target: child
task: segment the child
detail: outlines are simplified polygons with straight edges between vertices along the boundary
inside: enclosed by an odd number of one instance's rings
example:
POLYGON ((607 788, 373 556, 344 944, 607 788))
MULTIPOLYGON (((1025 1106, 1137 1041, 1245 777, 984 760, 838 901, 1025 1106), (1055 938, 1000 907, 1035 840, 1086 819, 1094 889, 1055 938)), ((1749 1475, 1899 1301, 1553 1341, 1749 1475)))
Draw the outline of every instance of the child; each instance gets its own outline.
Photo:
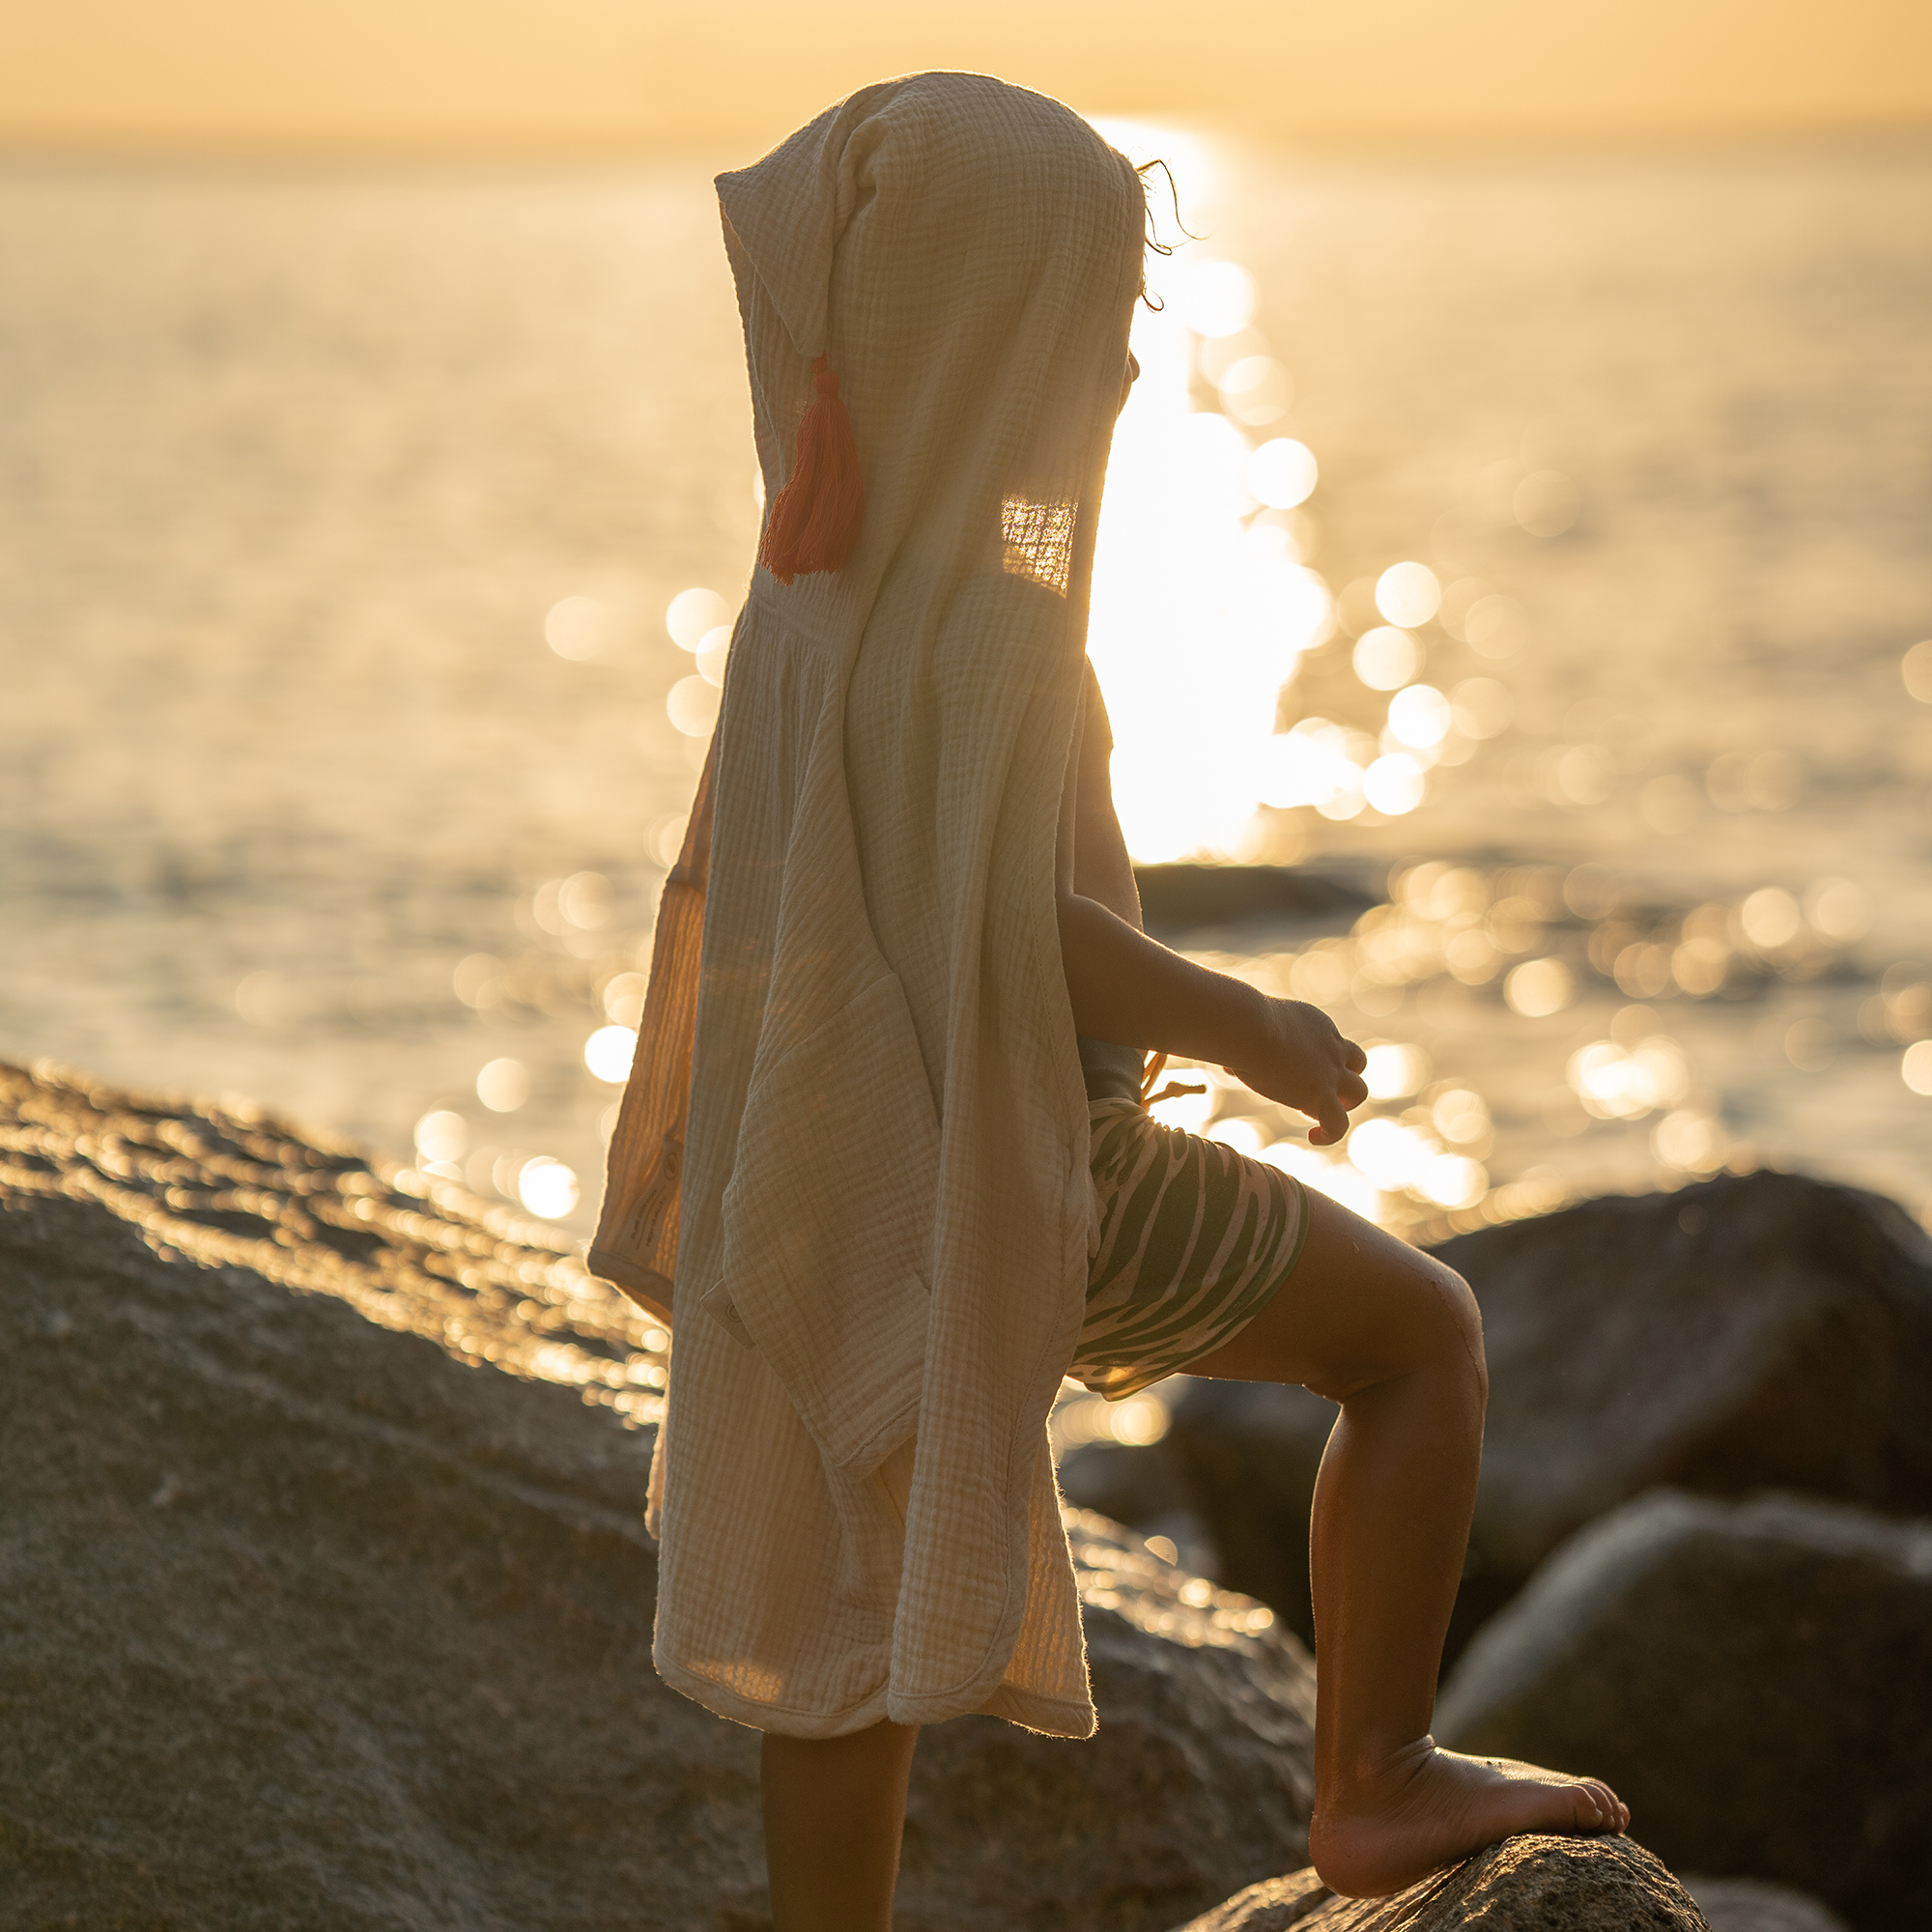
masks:
POLYGON ((661 909, 649 998, 591 1264, 675 1326, 675 1357, 649 1507, 662 1550, 654 1659, 669 1684, 763 1734, 767 1852, 778 1932, 886 1929, 917 1727, 975 1711, 1074 1738, 1095 1723, 1045 1423, 1065 1373, 1116 1398, 1174 1371, 1305 1383, 1342 1405, 1316 1492, 1311 1549, 1321 1664, 1313 1858, 1337 1891, 1378 1896, 1517 1830, 1618 1831, 1628 1814, 1600 1782, 1437 1751, 1427 1728, 1473 1501, 1486 1388, 1479 1322, 1467 1287, 1446 1268, 1265 1165, 1147 1118, 1144 1049, 1218 1062, 1336 1141, 1364 1094, 1361 1053, 1321 1013, 1193 965, 1147 939, 1109 789, 1107 721, 1082 647, 1094 532, 1112 425, 1131 378, 1127 325, 1141 286, 1145 200, 1134 169, 1059 103, 983 76, 935 72, 867 87, 719 186, 743 320, 769 513, 690 835, 661 909))

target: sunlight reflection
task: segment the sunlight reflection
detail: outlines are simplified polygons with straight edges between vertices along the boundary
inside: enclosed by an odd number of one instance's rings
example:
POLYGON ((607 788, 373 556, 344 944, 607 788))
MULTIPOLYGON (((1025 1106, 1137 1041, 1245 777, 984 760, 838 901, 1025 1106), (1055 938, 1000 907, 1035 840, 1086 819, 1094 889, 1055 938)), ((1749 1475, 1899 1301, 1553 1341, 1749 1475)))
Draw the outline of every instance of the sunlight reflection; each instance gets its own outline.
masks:
POLYGON ((1403 815, 1415 809, 1423 800, 1426 783, 1425 772, 1415 757, 1406 753, 1390 753, 1375 759, 1362 776, 1363 795, 1371 808, 1389 816, 1403 815))
POLYGON ((1435 617, 1441 602, 1441 588, 1434 572, 1421 562, 1406 561, 1389 566, 1376 583, 1376 603, 1383 617, 1391 624, 1412 630, 1435 617))
POLYGON ((1389 625, 1378 625, 1364 632, 1354 645, 1350 664, 1359 682, 1374 691, 1394 691, 1409 683, 1422 668, 1423 654, 1418 640, 1407 631, 1389 625))
POLYGON ((488 1063, 478 1073, 475 1084, 479 1100, 493 1112, 503 1113, 513 1112, 522 1107, 528 1098, 530 1085, 528 1073, 523 1063, 513 1058, 498 1058, 488 1063))
POLYGON ((679 679, 666 696, 666 713, 676 730, 686 736, 696 738, 707 737, 716 724, 721 696, 720 688, 699 673, 679 679))
POLYGON ((546 616, 543 628, 547 643, 557 656, 572 661, 589 661, 603 654, 609 643, 610 616, 604 603, 587 595, 569 595, 553 604, 546 616))
POLYGON ((1278 508, 1293 508, 1305 501, 1317 486, 1320 471, 1314 455, 1303 442, 1288 438, 1277 438, 1261 444, 1249 461, 1246 477, 1248 487, 1263 503, 1278 508))
POLYGON ((574 1210, 581 1196, 577 1176, 570 1168, 549 1156, 538 1155, 526 1162, 518 1174, 517 1194, 527 1210, 545 1219, 562 1219, 574 1210))
MULTIPOLYGON (((1143 861, 1228 855, 1244 848, 1257 803, 1280 786, 1272 746, 1279 691, 1293 675, 1300 653, 1329 635, 1332 605, 1325 582, 1276 546, 1249 547, 1244 525, 1261 497, 1293 497, 1306 480, 1290 449, 1255 472, 1247 438, 1226 416, 1190 408, 1191 333, 1176 301, 1167 311, 1139 315, 1134 340, 1144 372, 1117 430, 1096 557, 1091 651, 1107 695, 1116 738, 1115 791, 1130 849, 1143 861)), ((1234 309, 1205 317, 1198 302, 1186 311, 1197 321, 1228 322, 1234 309)), ((1339 788, 1358 791, 1359 777, 1339 788)))
POLYGON ((701 648, 710 633, 718 627, 729 623, 732 612, 723 597, 710 588, 696 587, 684 590, 671 599, 666 613, 666 628, 672 640, 685 650, 695 652, 701 648))
POLYGON ((633 1027, 614 1023, 596 1029, 585 1041, 582 1052, 584 1065, 599 1080, 608 1084, 621 1085, 628 1080, 639 1036, 633 1027))
POLYGON ((1186 327, 1202 337, 1225 337, 1246 328, 1254 317, 1259 296, 1252 275, 1237 263, 1220 258, 1181 257, 1167 265, 1162 277, 1162 292, 1186 327))
POLYGON ((722 687, 725 664, 731 638, 731 628, 728 624, 716 626, 702 635, 696 650, 696 665, 699 675, 712 685, 722 687))
POLYGON ((1903 656, 1900 663, 1900 674, 1908 694, 1920 702, 1932 704, 1932 639, 1915 643, 1903 656))
POLYGON ((1447 734, 1451 724, 1451 707, 1448 699, 1438 691, 1428 685, 1413 684, 1396 693, 1388 707, 1388 730, 1400 743, 1415 751, 1438 745, 1447 734))

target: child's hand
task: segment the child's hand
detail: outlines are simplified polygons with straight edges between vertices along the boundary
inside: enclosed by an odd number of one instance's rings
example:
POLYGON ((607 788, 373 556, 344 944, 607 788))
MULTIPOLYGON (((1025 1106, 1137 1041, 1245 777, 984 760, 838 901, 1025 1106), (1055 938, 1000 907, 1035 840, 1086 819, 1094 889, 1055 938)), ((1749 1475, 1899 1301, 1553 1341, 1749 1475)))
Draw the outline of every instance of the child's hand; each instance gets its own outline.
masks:
POLYGON ((1259 1094, 1301 1111, 1317 1122, 1309 1136, 1311 1144, 1327 1147, 1341 1140, 1349 1129, 1348 1112, 1365 1102, 1368 1091, 1360 1075, 1367 1063, 1364 1049, 1344 1037, 1325 1012, 1302 1002, 1268 1000, 1266 1033, 1261 1051, 1249 1063, 1225 1068, 1259 1094))

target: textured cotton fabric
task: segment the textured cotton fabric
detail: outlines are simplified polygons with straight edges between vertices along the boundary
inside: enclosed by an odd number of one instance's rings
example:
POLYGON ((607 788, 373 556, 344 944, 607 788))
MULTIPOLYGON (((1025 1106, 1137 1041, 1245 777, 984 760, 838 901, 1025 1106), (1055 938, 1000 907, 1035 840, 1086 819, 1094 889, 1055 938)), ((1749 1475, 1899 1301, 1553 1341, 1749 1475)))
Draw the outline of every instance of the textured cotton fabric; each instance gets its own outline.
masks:
POLYGON ((783 586, 759 570, 734 629, 712 760, 709 847, 696 831, 676 873, 683 922, 662 934, 592 1265, 673 1320, 668 1412, 654 1463, 652 1518, 662 1541, 655 1659, 667 1680, 729 1719, 811 1737, 986 1710, 1041 1730, 1085 1736, 1094 1722, 1044 1422, 1080 1331, 1094 1212, 1085 1096, 1057 939, 1053 860, 1063 777, 1081 708, 1087 569, 1141 266, 1144 200, 1133 169, 1064 105, 980 75, 925 74, 866 88, 717 187, 740 302, 767 501, 783 486, 818 354, 839 376, 864 475, 865 526, 846 568, 783 586), (693 880, 704 905, 695 1012, 686 999, 693 880))

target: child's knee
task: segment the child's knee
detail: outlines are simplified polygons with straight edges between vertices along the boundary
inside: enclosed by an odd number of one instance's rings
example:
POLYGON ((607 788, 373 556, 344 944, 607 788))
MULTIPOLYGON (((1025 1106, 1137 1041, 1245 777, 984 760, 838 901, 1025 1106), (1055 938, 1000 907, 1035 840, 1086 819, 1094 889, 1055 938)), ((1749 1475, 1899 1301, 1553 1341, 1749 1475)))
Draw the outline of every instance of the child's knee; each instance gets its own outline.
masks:
POLYGON ((1472 1369, 1481 1398, 1487 1402, 1488 1377, 1480 1307, 1464 1277, 1432 1257, 1424 1257, 1435 1280, 1440 1300, 1448 1318, 1449 1335, 1443 1346, 1456 1348, 1472 1369))

